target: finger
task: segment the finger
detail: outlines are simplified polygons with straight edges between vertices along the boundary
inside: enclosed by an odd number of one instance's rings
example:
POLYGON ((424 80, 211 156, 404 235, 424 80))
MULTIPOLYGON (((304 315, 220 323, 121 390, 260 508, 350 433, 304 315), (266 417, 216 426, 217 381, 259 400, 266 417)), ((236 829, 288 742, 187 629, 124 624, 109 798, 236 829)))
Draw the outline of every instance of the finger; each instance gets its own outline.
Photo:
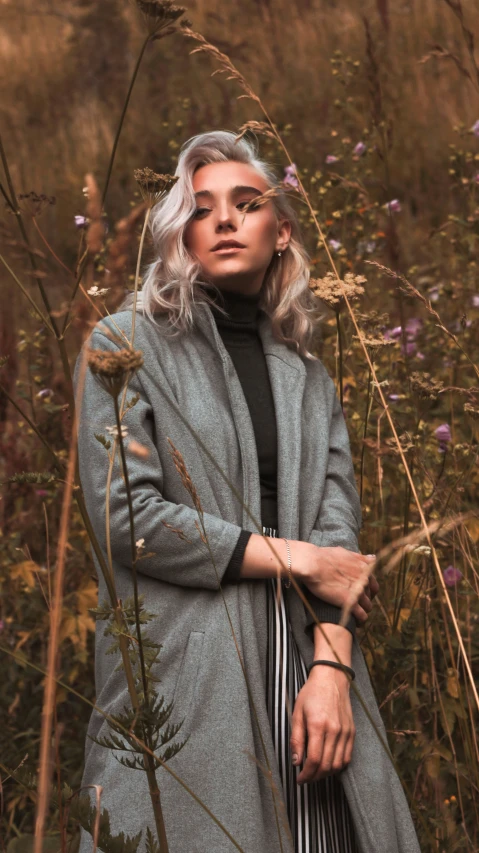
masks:
POLYGON ((345 766, 345 756, 349 735, 348 731, 343 731, 337 742, 332 762, 331 772, 336 774, 342 771, 345 766))
POLYGON ((370 598, 365 591, 359 598, 358 602, 361 607, 368 613, 371 612, 373 606, 370 598))
POLYGON ((324 742, 324 730, 321 731, 312 736, 308 737, 307 753, 305 763, 301 772, 297 777, 297 784, 310 783, 315 776, 322 758, 324 742))
POLYGON ((370 593, 371 593, 370 597, 373 598, 379 591, 379 584, 375 576, 371 574, 369 581, 370 593))
POLYGON ((304 754, 305 738, 305 727, 303 715, 298 709, 297 713, 293 712, 291 726, 290 746, 291 754, 291 758, 293 765, 298 765, 302 763, 304 754))
POLYGON ((354 723, 352 723, 349 730, 349 734, 346 742, 344 756, 344 764, 346 765, 350 763, 352 756, 353 749, 355 740, 356 729, 354 723))
POLYGON ((320 763, 318 769, 322 775, 327 775, 331 773, 333 760, 341 733, 341 726, 339 721, 336 722, 330 721, 327 731, 320 763))
POLYGON ((352 607, 351 612, 355 617, 360 624, 364 624, 368 618, 368 614, 362 607, 358 602, 352 607))

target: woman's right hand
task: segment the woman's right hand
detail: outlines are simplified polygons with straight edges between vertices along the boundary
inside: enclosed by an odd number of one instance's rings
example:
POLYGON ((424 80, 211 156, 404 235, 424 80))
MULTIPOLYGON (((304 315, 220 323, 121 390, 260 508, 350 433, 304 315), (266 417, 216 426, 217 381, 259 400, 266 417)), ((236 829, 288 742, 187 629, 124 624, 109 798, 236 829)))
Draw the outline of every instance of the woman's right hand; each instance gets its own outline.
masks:
POLYGON ((375 560, 374 555, 364 555, 339 547, 319 547, 312 544, 299 541, 291 541, 292 571, 296 579, 302 582, 319 598, 341 608, 350 602, 351 593, 354 593, 354 601, 351 612, 360 623, 365 622, 372 607, 370 593, 376 594, 378 587, 377 582, 371 575, 371 565, 375 560))

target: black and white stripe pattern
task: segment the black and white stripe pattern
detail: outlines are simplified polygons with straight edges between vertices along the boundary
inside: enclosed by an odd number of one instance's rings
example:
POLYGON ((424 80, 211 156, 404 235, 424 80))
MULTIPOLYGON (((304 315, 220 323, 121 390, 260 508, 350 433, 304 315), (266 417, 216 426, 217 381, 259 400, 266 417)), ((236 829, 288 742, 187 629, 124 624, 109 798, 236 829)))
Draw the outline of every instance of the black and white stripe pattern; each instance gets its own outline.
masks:
MULTIPOLYGON (((307 670, 292 633, 284 602, 282 583, 278 584, 277 579, 270 579, 267 583, 268 621, 267 692, 268 711, 285 800, 296 853, 359 853, 354 834, 354 830, 348 805, 340 779, 334 774, 314 783, 298 785, 296 779, 302 768, 292 765, 290 747, 290 721, 296 696, 307 680, 307 670)), ((279 537, 276 529, 263 527, 263 533, 268 536, 279 537)))

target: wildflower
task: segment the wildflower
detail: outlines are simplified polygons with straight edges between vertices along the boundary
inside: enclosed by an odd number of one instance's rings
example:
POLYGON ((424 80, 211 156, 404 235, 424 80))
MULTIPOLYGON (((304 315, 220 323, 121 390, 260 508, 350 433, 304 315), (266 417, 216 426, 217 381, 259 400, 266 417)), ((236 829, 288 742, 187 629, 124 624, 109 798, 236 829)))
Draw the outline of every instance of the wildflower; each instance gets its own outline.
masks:
POLYGON ((179 180, 179 176, 172 176, 168 174, 159 174, 146 167, 146 168, 134 170, 134 176, 139 186, 143 199, 150 207, 158 202, 171 188, 179 180))
POLYGON ((429 298, 431 302, 437 302, 440 296, 440 285, 435 285, 428 290, 429 298))
POLYGON ((353 339, 362 340, 362 343, 370 350, 374 353, 379 349, 385 346, 394 345, 395 341, 389 340, 384 337, 381 332, 376 332, 374 336, 364 336, 353 335, 353 339))
POLYGON ((89 223, 89 221, 87 217, 80 215, 75 215, 74 219, 75 221, 75 226, 80 229, 86 227, 89 223))
POLYGON ((172 0, 136 0, 136 4, 142 15, 147 27, 148 32, 152 34, 174 22, 183 15, 186 10, 185 8, 173 5, 172 0))
POLYGON ((390 340, 395 340, 401 336, 402 330, 402 326, 399 325, 390 330, 386 330, 384 334, 385 339, 390 340))
POLYGON ((289 185, 297 188, 299 187, 299 183, 296 176, 296 164, 292 163, 294 164, 289 165, 284 168, 285 176, 283 180, 283 184, 289 185))
POLYGON ((35 492, 36 495, 40 497, 44 497, 49 495, 49 494, 48 490, 42 489, 37 489, 35 492))
POLYGON ((452 565, 449 565, 443 572, 443 577, 446 585, 451 588, 456 586, 463 576, 461 571, 452 565))
POLYGON ((479 137, 479 121, 478 119, 470 129, 471 132, 477 137, 479 137))
MULTIPOLYGON (((116 425, 112 426, 106 426, 106 431, 116 440, 119 436, 118 429, 116 425)), ((121 437, 123 438, 127 437, 128 433, 128 429, 125 425, 121 425, 121 437)))
POLYGON ((474 294, 472 297, 472 303, 473 307, 479 308, 479 294, 474 294))
POLYGON ((105 390, 112 396, 116 397, 130 378, 143 364, 142 352, 137 350, 121 349, 114 352, 90 349, 88 353, 88 363, 91 370, 105 390))
POLYGON ((144 549, 144 545, 145 541, 144 538, 140 538, 140 539, 136 541, 136 558, 140 557, 144 549))
POLYGON ((343 280, 338 280, 332 271, 327 271, 325 278, 315 279, 310 279, 309 285, 315 295, 327 304, 334 310, 340 312, 345 295, 350 300, 359 298, 364 292, 364 288, 362 285, 368 280, 363 276, 347 272, 343 280))
POLYGON ((325 163, 328 165, 331 165, 339 161, 338 157, 334 155, 327 155, 325 159, 325 163))
POLYGON ((52 205, 56 203, 56 197, 54 196, 49 197, 42 193, 39 195, 33 191, 27 193, 18 195, 19 207, 21 211, 34 218, 40 215, 47 206, 52 205))
POLYGON ((36 395, 38 398, 43 399, 43 398, 52 396, 54 394, 53 390, 49 388, 44 388, 46 389, 41 389, 36 395))
POLYGON ((421 399, 436 400, 444 388, 444 384, 441 380, 437 380, 431 377, 429 373, 412 372, 410 379, 412 391, 421 399))
POLYGON ((86 186, 82 188, 82 192, 86 199, 90 198, 89 197, 89 190, 88 186, 86 186))
POLYGON ((406 333, 409 340, 414 340, 418 333, 421 331, 423 323, 422 319, 413 317, 407 320, 405 327, 406 333))
POLYGON ((385 205, 385 206, 390 213, 398 213, 402 210, 400 201, 397 199, 393 199, 385 205))
POLYGON ((436 438, 439 443, 439 452, 444 453, 446 452, 448 443, 452 440, 451 430, 449 424, 445 423, 436 428, 435 433, 436 438))
POLYGON ((327 241, 329 245, 333 250, 334 251, 338 251, 341 247, 342 246, 341 242, 333 239, 331 239, 327 241))
POLYGON ((89 296, 96 297, 101 297, 105 296, 108 292, 110 288, 102 288, 100 289, 97 285, 93 285, 87 292, 89 296))
POLYGON ((400 400, 402 395, 400 395, 396 393, 393 393, 388 395, 388 398, 393 402, 400 400))
POLYGON ((367 146, 361 141, 359 142, 358 142, 353 150, 353 154, 359 157, 363 155, 367 149, 367 146))

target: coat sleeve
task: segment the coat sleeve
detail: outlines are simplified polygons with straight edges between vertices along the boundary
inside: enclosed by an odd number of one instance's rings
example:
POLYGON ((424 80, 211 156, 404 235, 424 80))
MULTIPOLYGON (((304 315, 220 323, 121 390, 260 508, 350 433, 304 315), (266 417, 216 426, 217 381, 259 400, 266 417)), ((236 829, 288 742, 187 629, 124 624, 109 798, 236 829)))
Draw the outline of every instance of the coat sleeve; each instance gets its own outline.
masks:
MULTIPOLYGON (((347 427, 332 378, 324 371, 326 384, 332 397, 332 413, 330 425, 330 439, 327 470, 323 497, 309 542, 321 547, 331 547, 340 546, 359 553, 358 538, 362 520, 360 501, 356 485, 347 427)), ((338 624, 341 617, 341 609, 321 600, 305 586, 304 593, 318 620, 338 624)), ((307 610, 307 622, 305 632, 312 640, 315 621, 307 610)), ((346 627, 354 634, 357 620, 351 615, 346 627)))
MULTIPOLYGON (((131 441, 136 441, 149 451, 145 459, 126 451, 127 467, 133 505, 135 540, 144 539, 144 553, 153 552, 153 556, 145 556, 136 563, 138 571, 161 580, 181 586, 217 589, 234 551, 242 528, 210 513, 203 512, 203 521, 214 562, 198 531, 198 514, 185 489, 185 503, 172 502, 163 498, 164 472, 154 440, 154 418, 151 404, 143 388, 139 375, 135 374, 128 384, 127 401, 139 394, 139 400, 126 414, 122 422, 128 431, 125 441, 126 449, 131 441)), ((102 550, 106 555, 105 514, 109 460, 106 449, 94 435, 99 434, 108 438, 105 427, 116 425, 113 399, 87 366, 82 399, 78 399, 81 355, 77 359, 74 376, 77 406, 80 411, 78 443, 80 478, 90 519, 102 550)), ((117 454, 113 468, 110 492, 110 520, 112 559, 117 563, 132 568, 130 530, 126 489, 117 454)), ((89 339, 90 348, 115 351, 119 348, 103 334, 95 329, 89 339)))

